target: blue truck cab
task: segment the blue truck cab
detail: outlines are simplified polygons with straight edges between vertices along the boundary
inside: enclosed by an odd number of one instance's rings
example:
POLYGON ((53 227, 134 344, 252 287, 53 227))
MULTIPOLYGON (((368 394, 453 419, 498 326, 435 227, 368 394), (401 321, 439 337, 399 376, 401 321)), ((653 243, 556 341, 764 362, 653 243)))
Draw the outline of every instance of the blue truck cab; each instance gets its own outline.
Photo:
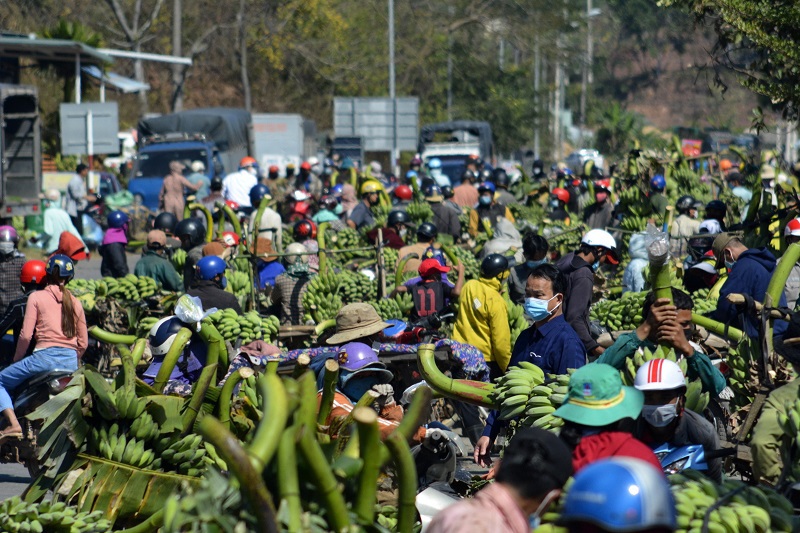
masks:
POLYGON ((150 210, 159 210, 159 197, 164 177, 169 174, 169 165, 171 161, 179 161, 188 169, 193 161, 202 161, 210 180, 216 175, 224 176, 224 167, 215 143, 207 139, 201 134, 178 134, 157 135, 144 139, 135 158, 128 189, 135 199, 150 210))

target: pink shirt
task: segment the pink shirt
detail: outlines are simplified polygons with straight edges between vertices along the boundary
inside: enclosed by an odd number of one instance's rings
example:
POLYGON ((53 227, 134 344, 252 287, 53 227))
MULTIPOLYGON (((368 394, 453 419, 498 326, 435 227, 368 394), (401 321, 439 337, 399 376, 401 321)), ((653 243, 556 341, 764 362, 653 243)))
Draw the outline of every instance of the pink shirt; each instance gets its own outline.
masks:
POLYGON ((477 493, 475 497, 461 501, 445 509, 435 516, 427 530, 430 533, 531 533, 527 517, 523 513, 508 490, 501 484, 494 482, 477 493))
POLYGON ((63 294, 59 286, 51 285, 44 289, 34 292, 28 297, 25 315, 15 355, 15 362, 24 357, 32 340, 35 336, 37 349, 52 347, 70 348, 76 350, 79 359, 88 347, 87 325, 82 305, 76 297, 72 296, 73 308, 76 319, 76 337, 68 338, 63 335, 61 327, 63 294))

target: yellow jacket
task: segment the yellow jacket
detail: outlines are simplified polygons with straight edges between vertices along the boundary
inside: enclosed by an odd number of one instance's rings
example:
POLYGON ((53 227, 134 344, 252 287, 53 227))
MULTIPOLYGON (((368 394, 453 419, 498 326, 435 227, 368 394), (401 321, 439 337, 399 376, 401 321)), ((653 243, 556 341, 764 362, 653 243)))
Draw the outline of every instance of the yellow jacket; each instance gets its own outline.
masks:
POLYGON ((477 280, 470 280, 464 285, 459 298, 459 309, 454 328, 453 337, 454 341, 470 344, 479 349, 487 362, 496 362, 504 372, 511 358, 510 331, 508 320, 507 304, 500 293, 501 283, 497 278, 489 279, 481 278, 477 280))

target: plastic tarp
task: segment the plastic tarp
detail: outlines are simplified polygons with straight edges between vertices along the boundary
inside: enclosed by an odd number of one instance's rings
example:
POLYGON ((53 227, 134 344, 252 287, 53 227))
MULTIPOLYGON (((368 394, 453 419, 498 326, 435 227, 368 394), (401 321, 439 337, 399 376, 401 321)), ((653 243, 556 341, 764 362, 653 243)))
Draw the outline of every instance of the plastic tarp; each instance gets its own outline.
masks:
POLYGON ((205 108, 185 111, 178 113, 140 120, 138 127, 140 138, 153 135, 181 132, 192 134, 197 133, 205 134, 207 138, 213 140, 219 150, 223 152, 239 148, 249 149, 249 130, 251 122, 251 114, 244 109, 232 108, 205 108))
POLYGON ((420 131, 420 140, 418 149, 420 153, 424 151, 424 144, 433 142, 435 133, 461 131, 465 131, 480 138, 480 147, 482 158, 490 157, 492 153, 492 133, 490 124, 487 122, 462 120, 429 124, 422 127, 420 131))

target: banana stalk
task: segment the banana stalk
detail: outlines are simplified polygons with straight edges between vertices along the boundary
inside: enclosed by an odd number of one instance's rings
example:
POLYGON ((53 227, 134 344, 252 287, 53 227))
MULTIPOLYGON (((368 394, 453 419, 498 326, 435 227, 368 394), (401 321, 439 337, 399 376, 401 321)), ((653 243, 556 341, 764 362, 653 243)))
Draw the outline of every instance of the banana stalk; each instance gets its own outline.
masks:
POLYGON ((318 489, 320 502, 327 511, 328 524, 331 530, 340 532, 350 527, 345 500, 338 487, 337 481, 332 471, 327 458, 316 439, 315 425, 304 423, 300 432, 299 447, 312 474, 312 480, 318 489))
POLYGON ((142 357, 147 344, 147 340, 142 338, 136 340, 134 344, 131 352, 131 356, 133 361, 134 367, 139 363, 142 357))
POLYGON ((435 361, 434 352, 435 346, 431 344, 421 344, 418 348, 418 364, 421 375, 431 389, 443 396, 492 409, 497 407, 490 397, 494 389, 494 385, 489 383, 463 379, 455 380, 444 375, 438 368, 435 361))
POLYGON ((317 232, 317 236, 319 264, 319 273, 323 274, 327 273, 328 259, 325 251, 325 232, 328 228, 330 224, 329 222, 324 222, 319 225, 317 232))
POLYGON ((305 372, 298 381, 300 402, 298 408, 295 413, 295 417, 300 420, 302 424, 315 428, 317 411, 317 407, 316 380, 313 372, 305 372))
POLYGON ((704 328, 710 332, 722 337, 726 337, 737 342, 741 342, 744 338, 744 332, 738 329, 731 327, 726 328, 725 324, 699 314, 692 313, 692 322, 695 324, 704 328))
POLYGON ((182 435, 184 436, 191 432, 205 398, 206 393, 212 382, 215 381, 215 376, 218 365, 215 363, 210 365, 206 364, 193 388, 192 395, 182 417, 183 427, 182 435))
POLYGON ((326 425, 331 412, 335 393, 339 375, 339 365, 337 361, 333 359, 328 359, 325 363, 325 371, 323 379, 322 396, 317 417, 317 425, 326 425))
POLYGON ((188 218, 192 210, 198 210, 202 212, 206 220, 206 241, 209 242, 213 239, 213 228, 214 226, 212 214, 205 205, 198 203, 190 203, 184 207, 184 218, 188 218))
POLYGON ((286 502, 288 512, 287 517, 288 522, 287 527, 288 531, 292 533, 302 531, 302 515, 303 511, 300 496, 300 490, 297 466, 296 448, 297 444, 297 427, 293 425, 282 433, 278 449, 278 462, 277 466, 278 474, 278 484, 280 499, 286 502))
POLYGON ((292 378, 297 379, 301 377, 306 370, 307 370, 311 360, 309 354, 303 353, 297 357, 293 371, 292 378))
POLYGON ((374 410, 367 408, 360 408, 352 414, 357 425, 359 452, 363 463, 359 478, 358 490, 354 506, 354 510, 359 519, 366 524, 372 524, 374 520, 377 481, 381 467, 380 455, 378 451, 381 446, 376 414, 374 410))
POLYGON ((251 511, 254 515, 260 532, 277 533, 279 529, 274 506, 270 495, 265 484, 260 470, 254 468, 247 453, 242 447, 238 438, 224 427, 218 420, 211 416, 206 416, 200 421, 199 431, 202 436, 216 448, 217 452, 226 464, 238 482, 244 500, 248 502, 251 511))
POLYGON ((117 377, 118 382, 127 392, 131 393, 135 392, 135 378, 136 380, 135 366, 131 354, 121 354, 122 366, 122 375, 117 377), (121 384, 119 381, 121 377, 121 384))
POLYGON ((260 377, 258 384, 264 410, 262 418, 257 428, 253 439, 248 449, 257 470, 260 473, 272 458, 277 448, 289 415, 287 394, 281 380, 277 375, 265 374, 260 377))
MULTIPOLYGON (((257 240, 260 234, 260 225, 263 214, 271 199, 265 196, 260 202, 255 214, 255 218, 253 219, 252 242, 252 253, 255 254, 256 252, 257 240)), ((278 250, 276 242, 273 250, 278 250)))
POLYGON ((253 369, 249 367, 244 367, 231 374, 225 382, 220 393, 220 398, 217 407, 217 415, 220 421, 226 428, 230 430, 231 401, 235 388, 241 381, 250 377, 255 373, 253 369))
POLYGON ((135 335, 118 334, 109 332, 96 326, 93 326, 88 329, 88 335, 103 343, 115 345, 122 344, 130 346, 137 340, 135 335))
POLYGON ((206 365, 219 363, 222 370, 227 371, 230 364, 228 357, 228 352, 225 346, 225 341, 219 332, 209 319, 202 321, 199 333, 200 338, 206 343, 207 349, 206 365))
POLYGON ((191 338, 192 332, 187 328, 183 327, 179 331, 163 360, 162 365, 155 379, 153 387, 161 394, 170 377, 173 370, 186 345, 191 338))
POLYGON ((232 209, 226 204, 222 204, 221 207, 223 213, 230 221, 233 227, 234 232, 238 235, 242 234, 240 221, 232 209))
POLYGON ((335 319, 329 319, 321 322, 316 326, 314 332, 318 336, 328 329, 336 326, 336 322, 335 319))
MULTIPOLYGON (((670 304, 673 304, 671 277, 670 272, 671 268, 671 264, 668 244, 661 240, 656 240, 647 247, 649 261, 651 290, 654 292, 657 299, 668 299, 670 304)), ((657 357, 665 357, 669 349, 666 345, 662 344, 658 346, 657 357)))
POLYGON ((394 461, 397 472, 397 479, 399 488, 398 503, 398 519, 396 532, 401 533, 410 533, 413 529, 416 519, 416 511, 415 504, 417 485, 417 477, 415 464, 406 440, 400 434, 392 433, 385 442, 394 461))
POLYGON ((459 265, 459 259, 455 254, 451 246, 446 245, 442 245, 442 250, 453 265, 459 265))
POLYGON ((276 359, 272 359, 267 362, 265 366, 265 373, 275 375, 277 375, 277 371, 279 366, 280 361, 276 359))
POLYGON ((165 509, 160 509, 142 522, 132 527, 120 530, 117 530, 117 533, 154 533, 158 531, 164 523, 164 519, 165 509))
MULTIPOLYGON (((765 294, 765 298, 763 303, 765 307, 774 307, 779 305, 781 295, 785 286, 792 268, 800 259, 800 244, 790 244, 786 250, 772 275, 765 294)), ((772 353, 773 347, 773 332, 774 318, 768 318, 767 323, 767 332, 765 332, 765 340, 767 344, 767 353, 772 353)))

